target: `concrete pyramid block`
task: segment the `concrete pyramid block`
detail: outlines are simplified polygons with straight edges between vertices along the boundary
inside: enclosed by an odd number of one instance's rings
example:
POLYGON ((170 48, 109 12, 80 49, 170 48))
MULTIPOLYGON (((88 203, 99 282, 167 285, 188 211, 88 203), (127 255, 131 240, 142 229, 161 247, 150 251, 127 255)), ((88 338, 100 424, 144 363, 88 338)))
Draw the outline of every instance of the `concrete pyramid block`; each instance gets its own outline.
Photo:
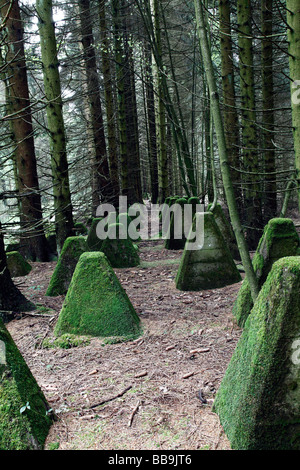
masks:
POLYGON ((212 212, 215 218, 217 224, 224 238, 225 239, 233 257, 236 260, 241 260, 241 259, 233 229, 230 222, 225 215, 221 205, 217 203, 212 211, 211 208, 212 204, 209 205, 207 210, 212 212))
POLYGON ((0 320, 0 427, 0 450, 42 450, 52 422, 50 415, 50 409, 43 394, 16 345, 1 319, 0 320))
POLYGON ((10 252, 6 253, 7 262, 7 266, 10 273, 11 277, 19 277, 26 276, 32 269, 32 267, 18 251, 12 251, 14 252, 10 252))
POLYGON ((128 213, 124 212, 125 213, 120 213, 117 218, 116 223, 121 224, 126 228, 128 235, 129 238, 131 238, 132 242, 136 242, 141 240, 141 238, 139 232, 138 222, 135 224, 136 228, 136 232, 137 232, 135 237, 132 237, 129 229, 131 225, 131 223, 138 217, 132 216, 131 217, 128 213))
POLYGON ((126 268, 138 266, 140 264, 140 260, 138 251, 137 246, 133 244, 132 240, 128 236, 123 225, 118 223, 119 224, 110 224, 108 228, 108 237, 103 242, 101 251, 105 254, 110 263, 112 267, 117 268, 126 268))
POLYGON ((77 265, 67 294, 55 328, 55 335, 59 336, 65 333, 69 333, 77 335, 88 335, 98 337, 108 337, 113 336, 127 338, 138 337, 141 333, 140 320, 133 307, 127 295, 105 255, 101 252, 90 252, 82 254, 77 265))
POLYGON ((221 423, 233 449, 240 450, 300 450, 300 295, 300 257, 287 257, 275 262, 258 296, 224 376, 214 402, 213 409, 219 416, 221 423))
MULTIPOLYGON (((180 198, 175 201, 176 202, 172 201, 172 205, 176 203, 177 209, 171 212, 170 221, 168 228, 167 237, 164 245, 166 249, 171 250, 183 250, 185 244, 186 238, 184 234, 184 206, 189 203, 186 198, 180 198), (180 222, 182 229, 181 234, 177 232, 176 226, 180 227, 180 222)), ((164 217, 164 223, 166 223, 166 217, 164 217)))
POLYGON ((55 296, 62 295, 66 294, 74 272, 75 268, 80 257, 82 253, 89 251, 87 243, 84 237, 80 236, 66 238, 64 244, 56 266, 51 278, 49 285, 46 292, 46 296, 55 296))
MULTIPOLYGON (((263 285, 269 273, 274 262, 283 257, 292 256, 297 256, 299 253, 299 236, 291 219, 277 218, 270 220, 266 226, 257 248, 256 252, 253 259, 253 267, 258 280, 259 288, 263 285)), ((233 314, 236 318, 239 326, 243 327, 248 316, 253 306, 250 288, 246 277, 242 285, 233 308, 233 314)))
POLYGON ((103 240, 98 237, 97 232, 97 226, 99 222, 103 220, 102 216, 101 218, 93 218, 91 226, 88 232, 87 239, 87 243, 89 251, 101 251, 103 240))
POLYGON ((74 222, 74 231, 76 236, 85 235, 89 234, 88 233, 88 230, 84 223, 80 222, 76 222, 75 224, 74 222))
POLYGON ((204 231, 203 246, 192 250, 187 248, 188 241, 185 247, 175 281, 177 289, 185 291, 197 291, 223 287, 241 281, 241 277, 226 243, 215 221, 213 214, 209 212, 197 213, 194 218, 192 229, 195 233, 196 230, 197 218, 204 217, 203 227, 204 231))

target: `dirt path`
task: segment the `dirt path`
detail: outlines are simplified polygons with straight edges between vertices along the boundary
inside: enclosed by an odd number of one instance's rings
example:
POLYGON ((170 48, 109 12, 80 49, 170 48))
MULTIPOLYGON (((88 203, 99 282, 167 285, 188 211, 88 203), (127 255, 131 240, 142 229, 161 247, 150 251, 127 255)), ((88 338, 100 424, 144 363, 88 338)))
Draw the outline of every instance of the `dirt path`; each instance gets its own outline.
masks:
POLYGON ((38 305, 38 316, 26 315, 11 322, 7 326, 22 354, 58 418, 51 428, 46 445, 46 449, 58 448, 62 450, 84 449, 115 450, 167 450, 230 449, 229 443, 220 426, 218 418, 211 410, 214 397, 240 335, 241 331, 235 324, 230 312, 241 283, 210 291, 187 293, 176 290, 174 282, 181 253, 164 250, 160 242, 141 242, 140 253, 143 264, 138 268, 115 270, 118 276, 141 319, 144 333, 142 337, 131 343, 105 344, 99 339, 93 338, 89 345, 70 349, 42 349, 38 347, 45 336, 50 337, 63 301, 63 297, 52 298, 43 296, 56 263, 33 263, 34 268, 26 278, 15 279, 20 289, 38 305), (203 404, 199 397, 200 389, 207 403, 203 404), (95 406, 104 401, 103 405, 95 406))

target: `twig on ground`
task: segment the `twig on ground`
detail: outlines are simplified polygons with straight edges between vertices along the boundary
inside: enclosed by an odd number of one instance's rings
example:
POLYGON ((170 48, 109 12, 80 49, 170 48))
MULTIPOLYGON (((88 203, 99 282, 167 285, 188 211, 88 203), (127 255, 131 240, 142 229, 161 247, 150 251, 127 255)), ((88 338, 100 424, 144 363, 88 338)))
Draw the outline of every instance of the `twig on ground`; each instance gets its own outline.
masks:
POLYGON ((132 388, 132 385, 126 388, 126 389, 115 396, 112 397, 96 404, 90 406, 91 409, 93 409, 106 403, 114 400, 120 397, 121 397, 128 391, 132 388))
POLYGON ((133 419, 139 408, 141 403, 140 400, 139 400, 136 405, 132 412, 128 423, 128 427, 131 427, 133 420, 133 419))

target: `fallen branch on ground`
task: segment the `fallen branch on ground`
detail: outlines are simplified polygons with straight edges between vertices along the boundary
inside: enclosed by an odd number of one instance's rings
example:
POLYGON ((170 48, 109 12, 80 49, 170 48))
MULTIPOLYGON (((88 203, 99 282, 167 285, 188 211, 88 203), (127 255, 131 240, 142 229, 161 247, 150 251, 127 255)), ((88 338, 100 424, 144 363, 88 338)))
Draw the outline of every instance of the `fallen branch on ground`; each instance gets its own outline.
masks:
POLYGON ((101 402, 90 406, 91 409, 93 409, 106 403, 114 400, 120 397, 121 397, 128 391, 132 388, 132 385, 126 388, 126 389, 115 396, 112 397, 108 399, 104 400, 101 402))

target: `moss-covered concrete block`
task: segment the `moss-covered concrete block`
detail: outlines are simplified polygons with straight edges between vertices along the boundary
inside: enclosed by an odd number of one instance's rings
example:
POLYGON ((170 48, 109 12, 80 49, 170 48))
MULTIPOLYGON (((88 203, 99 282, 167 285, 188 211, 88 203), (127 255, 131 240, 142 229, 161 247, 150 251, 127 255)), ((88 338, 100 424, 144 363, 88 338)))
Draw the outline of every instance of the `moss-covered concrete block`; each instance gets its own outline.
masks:
POLYGON ((26 276, 32 269, 32 267, 18 251, 12 251, 14 252, 10 252, 6 253, 7 261, 7 266, 10 273, 11 277, 17 277, 26 276))
POLYGON ((103 240, 98 237, 97 232, 97 226, 99 222, 103 220, 102 216, 101 218, 93 218, 91 226, 88 232, 87 239, 87 243, 89 251, 101 251, 103 240))
MULTIPOLYGON (((170 221, 168 228, 167 236, 164 245, 166 249, 171 250, 183 250, 185 244, 186 238, 184 232, 184 206, 189 203, 186 198, 180 198, 175 201, 173 200, 171 205, 176 204, 175 210, 171 212, 170 221), (177 226, 180 233, 180 223, 181 225, 181 235, 179 232, 177 235, 177 226)), ((166 223, 166 217, 164 217, 164 223, 166 223)))
POLYGON ((75 236, 86 235, 88 234, 88 230, 84 223, 80 222, 76 222, 74 225, 74 228, 75 236))
POLYGON ((219 416, 221 423, 233 449, 242 450, 300 450, 300 286, 300 257, 287 257, 275 262, 261 290, 252 310, 217 393, 213 409, 219 416))
MULTIPOLYGON (((253 267, 258 280, 259 288, 263 285, 271 269, 274 262, 283 257, 292 256, 297 256, 299 248, 299 236, 291 219, 276 218, 270 220, 266 226, 257 248, 256 252, 253 259, 253 267)), ((246 277, 245 278, 233 307, 233 314, 236 318, 238 325, 242 328, 253 306, 250 287, 246 277)))
POLYGON ((129 339, 141 335, 140 320, 133 307, 125 291, 121 285, 114 271, 110 265, 104 253, 100 252, 89 253, 85 253, 81 256, 77 265, 57 323, 54 332, 57 337, 65 333, 69 333, 77 335, 88 335, 98 337, 108 337, 115 336, 129 339))
POLYGON ((11 242, 13 243, 9 243, 6 247, 5 251, 8 253, 8 252, 19 251, 20 247, 20 243, 18 242, 11 242))
POLYGON ((117 268, 126 268, 138 266, 140 263, 140 259, 137 247, 128 236, 125 230, 123 225, 118 223, 119 224, 110 224, 108 228, 108 237, 103 242, 101 251, 105 254, 110 263, 112 267, 117 268), (116 236, 116 238, 112 237, 116 236))
POLYGON ((217 224, 229 248, 234 259, 240 261, 241 259, 233 229, 230 222, 225 215, 222 207, 218 202, 211 211, 212 204, 209 205, 207 209, 209 211, 213 213, 217 224))
MULTIPOLYGON (((131 216, 127 213, 126 212, 118 214, 116 221, 116 223, 121 224, 125 227, 127 228, 128 237, 134 242, 140 241, 141 239, 140 235, 139 234, 139 228, 137 223, 135 231, 137 232, 135 237, 131 237, 132 231, 133 230, 129 230, 131 223, 138 217, 132 216, 131 216)), ((108 224, 111 225, 111 224, 112 223, 108 224)))
MULTIPOLYGON (((226 243, 217 225, 212 213, 206 212, 201 214, 197 213, 194 218, 192 229, 195 234, 196 231, 197 221, 200 217, 204 218, 203 226, 204 232, 203 245, 196 249, 188 249, 186 244, 175 280, 177 289, 185 291, 197 291, 223 287, 241 281, 241 277, 226 243)), ((201 227, 200 221, 197 226, 201 227)))
POLYGON ((84 237, 77 236, 79 237, 68 237, 64 243, 63 247, 48 287, 46 293, 47 296, 55 296, 62 295, 66 294, 70 284, 72 276, 74 272, 77 263, 81 255, 85 252, 89 251, 87 243, 84 237))
POLYGON ((12 338, 0 318, 0 450, 42 450, 52 422, 49 412, 50 409, 42 392, 12 338))

